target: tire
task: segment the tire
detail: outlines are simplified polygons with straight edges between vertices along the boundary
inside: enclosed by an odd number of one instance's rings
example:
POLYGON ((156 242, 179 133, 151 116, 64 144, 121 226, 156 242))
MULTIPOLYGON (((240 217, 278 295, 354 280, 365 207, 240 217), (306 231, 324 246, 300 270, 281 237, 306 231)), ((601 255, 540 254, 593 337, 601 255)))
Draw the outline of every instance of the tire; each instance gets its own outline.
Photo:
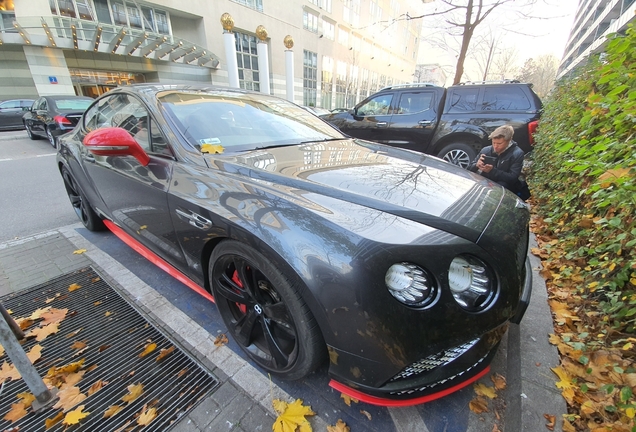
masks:
POLYGON ((102 220, 92 208, 90 204, 81 191, 70 173, 66 168, 62 168, 62 176, 67 193, 75 212, 86 228, 90 231, 104 231, 106 227, 102 220))
POLYGON ((474 148, 464 143, 453 143, 446 146, 438 153, 438 157, 450 163, 465 169, 469 166, 476 156, 476 152, 474 148))
POLYGON ((55 149, 57 149, 56 140, 51 131, 50 128, 46 128, 46 134, 48 139, 50 143, 53 147, 55 149))
POLYGON ((29 125, 25 125, 25 127, 28 137, 32 140, 38 140, 41 138, 33 133, 30 126, 29 125))
POLYGON ((263 255, 248 245, 232 240, 226 240, 219 244, 214 250, 210 258, 209 271, 210 282, 218 309, 232 337, 252 360, 265 370, 283 379, 293 380, 302 378, 317 368, 326 358, 326 346, 315 320, 299 291, 299 286, 288 278, 263 255))

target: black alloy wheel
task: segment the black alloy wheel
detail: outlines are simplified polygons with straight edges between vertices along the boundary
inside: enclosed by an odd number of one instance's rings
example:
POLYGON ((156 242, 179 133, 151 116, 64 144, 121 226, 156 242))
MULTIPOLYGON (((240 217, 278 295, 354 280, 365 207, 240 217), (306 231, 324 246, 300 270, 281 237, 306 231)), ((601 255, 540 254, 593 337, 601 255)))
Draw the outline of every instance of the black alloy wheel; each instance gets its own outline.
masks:
POLYGON ((65 167, 62 170, 62 175, 67 194, 75 212, 86 228, 90 231, 104 231, 106 228, 102 220, 94 211, 87 200, 82 193, 69 171, 65 167))
POLYGON ((231 335, 252 360, 269 372, 284 379, 300 379, 318 367, 326 357, 326 347, 313 316, 294 285, 267 259, 257 251, 246 245, 230 239, 218 245, 211 256, 209 275, 215 301, 223 319, 231 335))
POLYGON ((32 133, 31 126, 27 124, 25 124, 25 128, 28 136, 31 140, 38 140, 39 138, 40 137, 32 133))
POLYGON ((51 131, 50 128, 46 128, 46 134, 49 141, 53 148, 57 149, 56 142, 56 140, 51 131))

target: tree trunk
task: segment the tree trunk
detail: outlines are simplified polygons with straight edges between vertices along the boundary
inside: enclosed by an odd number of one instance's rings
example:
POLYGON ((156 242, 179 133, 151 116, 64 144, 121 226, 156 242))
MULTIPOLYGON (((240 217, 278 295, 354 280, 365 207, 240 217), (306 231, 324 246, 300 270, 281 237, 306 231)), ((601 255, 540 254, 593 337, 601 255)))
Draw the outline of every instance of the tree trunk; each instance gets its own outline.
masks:
POLYGON ((471 40, 474 29, 471 20, 472 16, 473 4, 473 0, 469 0, 466 9, 466 18, 463 26, 464 28, 462 38, 462 42, 456 66, 456 71, 455 76, 453 81, 453 85, 460 83, 464 72, 464 64, 469 45, 471 40))

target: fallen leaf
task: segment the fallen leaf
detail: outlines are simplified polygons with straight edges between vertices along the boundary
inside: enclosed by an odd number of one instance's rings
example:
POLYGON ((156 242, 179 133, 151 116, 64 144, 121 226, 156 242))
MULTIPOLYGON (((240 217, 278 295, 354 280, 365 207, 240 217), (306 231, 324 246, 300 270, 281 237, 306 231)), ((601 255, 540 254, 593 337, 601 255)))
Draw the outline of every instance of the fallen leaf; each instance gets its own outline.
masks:
POLYGON ((229 342, 227 336, 224 334, 220 334, 215 338, 214 345, 218 347, 219 346, 225 345, 229 342))
POLYGON ((82 394, 77 386, 69 387, 59 391, 58 395, 59 399, 52 408, 55 409, 63 409, 64 412, 66 412, 80 403, 85 399, 86 399, 86 395, 82 394))
POLYGON ((102 301, 96 301, 95 303, 94 301, 94 306, 98 306, 98 305, 102 304, 102 301))
POLYGON ((55 417, 51 418, 47 418, 45 421, 45 426, 47 430, 57 424, 64 418, 64 414, 63 412, 59 412, 55 417))
POLYGON ((74 386, 82 379, 86 371, 82 371, 84 370, 69 374, 65 377, 65 381, 63 387, 62 385, 62 389, 74 386))
POLYGON ((5 352, 5 351, 1 344, 0 345, 0 357, 4 356, 5 352))
POLYGON ((90 397, 93 394, 100 390, 106 385, 109 383, 100 379, 101 380, 96 381, 88 390, 86 395, 90 397))
POLYGON ((21 378, 21 375, 14 365, 9 363, 5 361, 0 369, 0 384, 6 380, 17 380, 21 378))
POLYGON ((76 341, 72 344, 71 349, 77 350, 78 349, 82 349, 88 346, 87 345, 84 341, 76 341))
POLYGON ((100 277, 96 277, 92 279, 91 278, 91 282, 95 283, 100 281, 101 279, 100 277))
POLYGON ((143 393, 143 385, 140 383, 133 385, 132 384, 127 387, 128 393, 121 398, 122 401, 129 403, 133 402, 136 399, 143 393))
POLYGON ((73 254, 82 254, 88 251, 86 250, 88 249, 78 249, 73 252, 73 254))
POLYGON ((68 334, 67 336, 66 334, 66 338, 71 338, 77 335, 82 329, 82 328, 79 329, 73 332, 68 334))
POLYGON ((88 416, 91 412, 82 412, 85 406, 81 405, 76 409, 67 413, 63 420, 63 424, 68 425, 77 424, 82 419, 88 416))
POLYGON ((493 428, 491 432, 501 432, 501 431, 496 423, 495 425, 494 423, 493 428))
POLYGON ((52 334, 57 334, 58 330, 59 323, 53 323, 43 327, 39 327, 29 332, 25 337, 35 337, 38 342, 43 340, 52 334))
POLYGON ((350 432, 350 427, 340 419, 339 418, 335 426, 327 426, 327 431, 330 432, 350 432))
POLYGON ((25 408, 26 408, 30 407, 33 402, 36 398, 35 397, 32 393, 28 392, 18 393, 17 397, 23 404, 24 402, 25 408))
POLYGON ((144 351, 141 353, 140 353, 138 357, 143 358, 155 350, 157 346, 156 343, 151 343, 146 345, 144 351))
POLYGON ((12 423, 22 418, 27 414, 26 407, 24 403, 20 402, 21 403, 11 404, 11 408, 3 418, 4 420, 11 421, 12 423))
POLYGON ((107 317, 108 317, 113 313, 109 311, 108 311, 106 312, 105 312, 104 316, 107 317))
POLYGON ((144 405, 144 411, 143 409, 137 420, 137 424, 144 426, 148 425, 153 420, 155 419, 157 415, 156 408, 150 408, 146 410, 144 405))
POLYGON ((71 284, 68 289, 69 292, 72 292, 81 288, 81 285, 74 283, 75 284, 71 284))
POLYGON ((40 318, 42 314, 50 310, 51 308, 52 307, 48 307, 44 308, 40 308, 34 311, 29 317, 29 319, 34 320, 36 320, 40 318))
POLYGON ((360 410, 361 415, 362 413, 370 422, 372 419, 372 417, 370 413, 364 410, 360 410))
POLYGON ((556 416, 554 415, 548 414, 544 414, 544 417, 548 422, 545 427, 551 431, 553 431, 556 423, 556 416))
POLYGON ((272 402, 275 411, 279 414, 274 423, 272 428, 274 432, 280 432, 295 431, 299 425, 302 431, 311 431, 311 425, 304 416, 315 415, 311 408, 312 407, 302 406, 302 400, 297 399, 290 404, 287 403, 278 399, 274 399, 272 402))
POLYGON ((96 364, 94 364, 86 368, 86 371, 89 372, 90 372, 96 369, 99 366, 96 364))
POLYGON ((21 330, 24 330, 31 326, 35 322, 33 319, 27 318, 19 318, 14 321, 17 323, 21 330))
POLYGON ((108 418, 112 417, 121 411, 124 407, 125 406, 113 405, 111 407, 110 405, 103 415, 103 418, 108 418))
POLYGON ((186 374, 187 374, 188 370, 188 368, 185 368, 181 370, 177 373, 177 377, 180 378, 186 374))
POLYGON ((340 396, 344 401, 344 402, 347 406, 351 406, 351 402, 358 403, 359 401, 360 400, 350 397, 350 396, 343 393, 342 392, 340 396))
POLYGON ((158 362, 162 360, 172 353, 176 347, 172 346, 169 348, 167 348, 161 349, 159 356, 157 356, 156 361, 158 362))
POLYGON ((29 359, 33 365, 33 363, 34 363, 41 358, 41 353, 43 348, 40 344, 35 344, 29 351, 26 355, 29 359))
POLYGON ((223 146, 219 145, 207 144, 202 144, 200 150, 202 153, 219 154, 223 153, 224 149, 223 146))
POLYGON ((469 406, 470 410, 477 414, 480 414, 484 412, 488 412, 488 402, 485 398, 481 397, 477 397, 475 398, 469 402, 469 406))
POLYGON ((474 386, 475 393, 479 396, 485 396, 489 398, 489 399, 493 399, 497 397, 497 395, 494 388, 493 387, 489 387, 481 383, 476 383, 474 386))
POLYGON ((505 377, 497 373, 496 373, 491 376, 491 379, 494 384, 496 390, 505 390, 507 385, 505 377))
POLYGON ((58 323, 62 321, 65 317, 69 309, 61 309, 51 308, 49 311, 45 312, 41 315, 42 320, 43 320, 40 324, 41 326, 53 323, 58 323))

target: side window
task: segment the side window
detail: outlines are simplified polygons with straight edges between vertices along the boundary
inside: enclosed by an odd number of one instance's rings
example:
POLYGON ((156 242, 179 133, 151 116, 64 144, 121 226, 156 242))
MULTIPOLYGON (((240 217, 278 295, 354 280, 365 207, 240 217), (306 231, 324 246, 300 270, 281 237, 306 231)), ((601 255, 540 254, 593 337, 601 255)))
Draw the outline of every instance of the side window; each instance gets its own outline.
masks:
POLYGON ((32 106, 34 102, 33 100, 21 100, 21 106, 24 111, 29 110, 32 106))
POLYGON ((5 109, 13 109, 20 108, 20 101, 18 100, 13 100, 11 101, 7 101, 0 104, 0 108, 5 109))
POLYGON ((364 104, 359 107, 356 113, 361 116, 378 115, 388 115, 392 100, 393 96, 392 94, 384 94, 375 97, 371 99, 364 104))
POLYGON ((475 111, 477 107, 477 100, 479 89, 475 88, 455 88, 452 93, 450 97, 450 106, 447 112, 454 113, 458 113, 470 111, 475 111))
POLYGON ((430 109, 433 99, 433 92, 403 92, 401 95, 398 106, 395 113, 398 114, 412 114, 421 112, 430 109))
POLYGON ((33 106, 34 110, 42 110, 46 109, 45 102, 47 101, 43 98, 36 101, 33 106))
POLYGON ((40 103, 40 107, 39 109, 44 111, 48 110, 48 104, 46 99, 42 99, 40 103))
POLYGON ((531 108, 530 102, 522 89, 516 86, 504 87, 485 88, 484 96, 482 106, 482 110, 527 110, 531 108))
POLYGON ((150 127, 151 147, 152 152, 168 156, 174 156, 167 141, 161 132, 155 120, 151 119, 150 123, 150 127))

